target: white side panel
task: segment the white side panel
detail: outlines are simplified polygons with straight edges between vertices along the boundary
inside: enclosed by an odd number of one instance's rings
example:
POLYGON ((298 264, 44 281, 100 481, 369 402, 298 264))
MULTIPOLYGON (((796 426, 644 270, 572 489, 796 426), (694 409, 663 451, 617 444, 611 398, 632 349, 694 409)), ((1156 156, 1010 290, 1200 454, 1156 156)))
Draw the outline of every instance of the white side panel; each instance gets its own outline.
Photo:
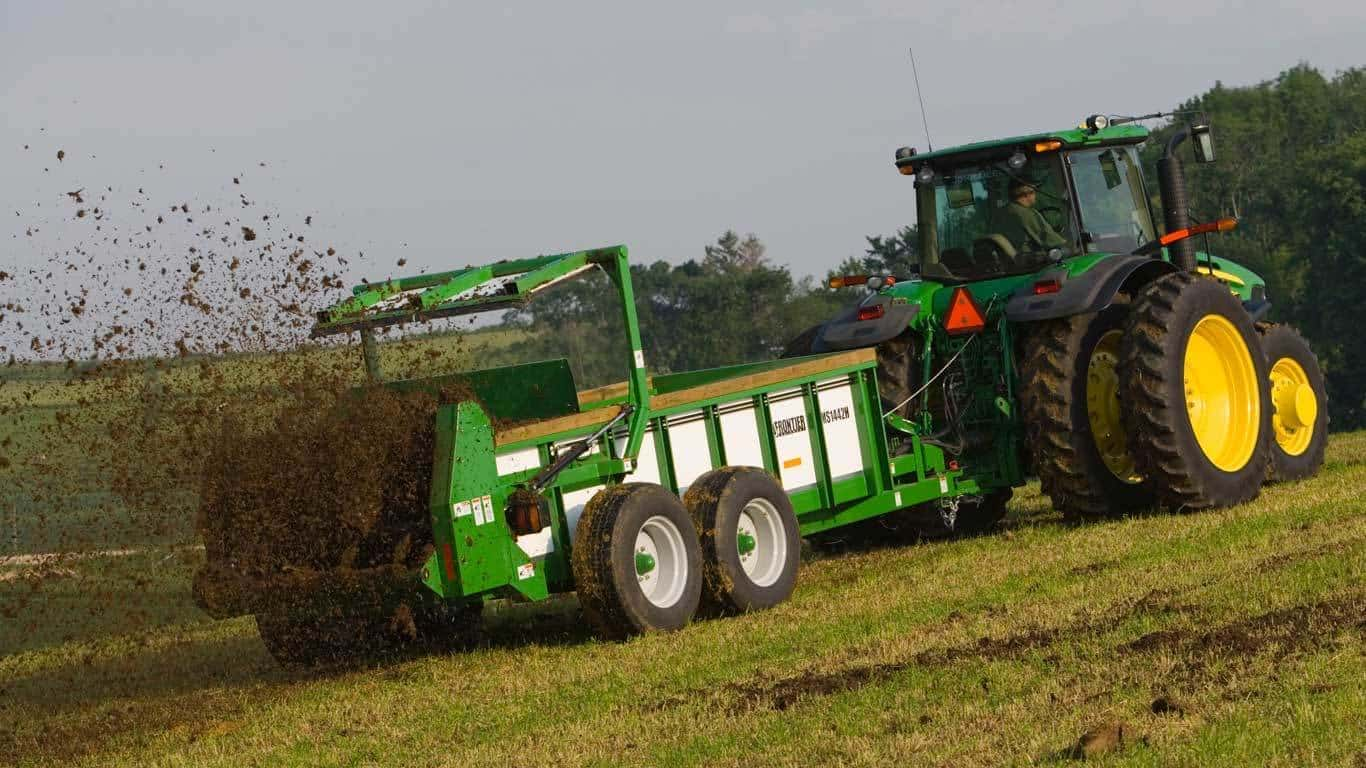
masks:
POLYGON ((863 473, 864 468, 862 460, 857 421, 854 417, 853 397, 847 377, 829 382, 824 382, 818 386, 818 402, 820 406, 827 458, 832 479, 837 479, 863 473))
MULTIPOLYGON (((645 431, 643 441, 638 454, 636 469, 625 477, 624 482, 639 482, 659 484, 660 478, 658 456, 655 445, 653 428, 645 431)), ((614 451, 617 456, 621 456, 626 446, 627 433, 624 432, 614 438, 614 451)))
POLYGON ((785 490, 791 491, 813 485, 816 481, 816 473, 812 455, 804 402, 800 388, 770 395, 769 407, 776 447, 780 477, 785 490))
POLYGON ((516 451, 496 455, 496 466, 498 475, 503 476, 531 469, 539 468, 540 464, 538 449, 534 446, 516 451))
POLYGON ((707 441, 706 424, 702 412, 698 411, 669 419, 667 431, 673 462, 674 475, 678 488, 678 493, 681 497, 696 479, 712 468, 710 453, 707 441))
POLYGON ((564 494, 562 497, 569 536, 571 544, 576 536, 578 521, 586 504, 601 489, 605 486, 595 486, 564 494))
POLYGON ((719 417, 722 442, 727 464, 731 466, 746 466, 763 468, 764 464, 762 449, 754 408, 750 406, 731 411, 722 410, 719 417))
POLYGON ((536 534, 517 536, 516 541, 517 545, 530 557, 534 558, 541 557, 554 550, 552 531, 552 526, 547 526, 536 534))

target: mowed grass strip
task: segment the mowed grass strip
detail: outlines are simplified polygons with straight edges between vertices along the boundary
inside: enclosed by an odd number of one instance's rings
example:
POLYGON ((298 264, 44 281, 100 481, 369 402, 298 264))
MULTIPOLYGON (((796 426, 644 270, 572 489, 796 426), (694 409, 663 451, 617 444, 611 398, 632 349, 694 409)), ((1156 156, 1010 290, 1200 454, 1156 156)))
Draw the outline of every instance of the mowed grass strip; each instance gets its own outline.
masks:
MULTIPOLYGON (((493 612, 489 645, 470 652, 399 660, 374 668, 315 677, 287 676, 266 657, 249 619, 212 623, 191 619, 121 636, 60 642, 0 659, 0 752, 21 764, 160 765, 562 765, 1050 764, 1067 761, 1080 733, 1106 722, 1122 723, 1125 743, 1105 758, 1116 765, 1340 765, 1365 760, 1366 704, 1366 433, 1334 435, 1323 474, 1308 482, 1268 487, 1252 505, 1200 514, 1155 514, 1077 526, 1064 524, 1032 487, 1019 495, 1001 532, 963 541, 808 558, 793 600, 767 613, 697 623, 682 632, 613 644, 592 640, 572 598, 543 606, 500 606, 493 612)), ((181 565, 165 578, 174 599, 189 600, 181 565)))

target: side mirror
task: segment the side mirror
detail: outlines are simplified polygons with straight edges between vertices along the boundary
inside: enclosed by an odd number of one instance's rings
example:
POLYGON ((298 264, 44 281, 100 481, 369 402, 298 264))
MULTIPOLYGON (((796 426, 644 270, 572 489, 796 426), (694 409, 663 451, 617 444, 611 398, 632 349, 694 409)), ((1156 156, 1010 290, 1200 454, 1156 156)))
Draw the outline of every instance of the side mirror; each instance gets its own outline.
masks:
POLYGON ((1215 156, 1210 123, 1203 119, 1189 127, 1190 134, 1193 140, 1193 148, 1196 161, 1200 163, 1209 163, 1214 162, 1215 156))

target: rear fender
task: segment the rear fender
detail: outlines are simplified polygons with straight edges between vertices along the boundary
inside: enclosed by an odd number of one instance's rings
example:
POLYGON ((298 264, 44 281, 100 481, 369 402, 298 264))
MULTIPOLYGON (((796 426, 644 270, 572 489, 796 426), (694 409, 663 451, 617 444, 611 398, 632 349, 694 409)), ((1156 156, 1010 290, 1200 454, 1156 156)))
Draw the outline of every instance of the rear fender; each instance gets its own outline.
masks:
POLYGON ((1016 290, 1006 304, 1005 313, 1010 322, 1031 322, 1058 318, 1099 311, 1110 305, 1116 294, 1126 287, 1145 284, 1162 275, 1175 272, 1177 268, 1168 262, 1143 256, 1117 256, 1102 260, 1086 272, 1075 276, 1069 276, 1064 268, 1056 267, 1045 270, 1016 290), (1033 291, 1035 282, 1057 279, 1062 287, 1055 293, 1035 295, 1033 291))
POLYGON ((869 299, 843 311, 825 324, 814 341, 812 351, 817 353, 837 351, 875 346, 896 336, 905 330, 919 313, 920 305, 895 300, 888 295, 875 295, 869 299), (859 311, 877 305, 883 306, 882 316, 866 320, 858 320, 859 311))

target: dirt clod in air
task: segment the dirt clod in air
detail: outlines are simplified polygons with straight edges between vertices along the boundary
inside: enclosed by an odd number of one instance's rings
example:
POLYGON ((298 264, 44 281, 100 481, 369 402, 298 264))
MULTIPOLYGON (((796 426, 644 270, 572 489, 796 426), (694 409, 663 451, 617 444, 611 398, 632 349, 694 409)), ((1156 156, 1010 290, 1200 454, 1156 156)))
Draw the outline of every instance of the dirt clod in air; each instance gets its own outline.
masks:
POLYGON ((65 151, 59 149, 56 156, 59 162, 64 160, 65 155, 65 151))
POLYGON ((250 227, 242 226, 241 229, 243 240, 248 241, 254 241, 257 236, 255 231, 250 227))

